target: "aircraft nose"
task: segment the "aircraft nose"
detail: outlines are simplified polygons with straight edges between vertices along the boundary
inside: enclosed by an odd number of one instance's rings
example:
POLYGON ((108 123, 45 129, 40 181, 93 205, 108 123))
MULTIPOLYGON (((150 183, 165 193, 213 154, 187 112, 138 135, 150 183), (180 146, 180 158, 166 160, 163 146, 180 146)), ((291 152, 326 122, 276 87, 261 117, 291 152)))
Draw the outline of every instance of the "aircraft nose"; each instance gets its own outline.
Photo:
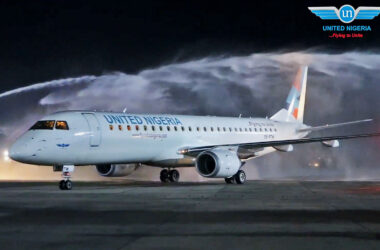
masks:
POLYGON ((26 154, 25 150, 25 146, 23 146, 18 142, 16 141, 11 147, 9 150, 9 156, 12 160, 21 162, 25 160, 26 154))
POLYGON ((19 157, 20 154, 18 149, 17 148, 17 147, 14 143, 9 150, 9 157, 13 160, 17 161, 19 157))

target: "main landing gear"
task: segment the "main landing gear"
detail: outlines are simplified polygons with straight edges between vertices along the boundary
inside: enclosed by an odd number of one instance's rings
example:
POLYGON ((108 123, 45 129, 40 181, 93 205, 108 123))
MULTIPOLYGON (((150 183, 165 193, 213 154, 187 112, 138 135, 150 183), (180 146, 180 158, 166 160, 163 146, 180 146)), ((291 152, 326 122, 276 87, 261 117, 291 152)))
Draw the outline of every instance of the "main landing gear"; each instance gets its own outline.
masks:
POLYGON ((71 175, 71 174, 74 170, 74 165, 66 165, 68 166, 63 166, 62 170, 62 174, 63 180, 62 179, 59 183, 59 188, 62 190, 71 190, 72 188, 72 182, 70 181, 71 175))
POLYGON ((174 169, 174 170, 163 169, 160 173, 160 178, 161 182, 165 183, 172 182, 178 182, 180 177, 180 175, 178 171, 174 169))
POLYGON ((244 171, 243 170, 239 170, 236 174, 230 177, 226 178, 225 177, 225 182, 228 184, 234 184, 232 183, 240 184, 244 184, 244 183, 246 180, 246 175, 244 171))

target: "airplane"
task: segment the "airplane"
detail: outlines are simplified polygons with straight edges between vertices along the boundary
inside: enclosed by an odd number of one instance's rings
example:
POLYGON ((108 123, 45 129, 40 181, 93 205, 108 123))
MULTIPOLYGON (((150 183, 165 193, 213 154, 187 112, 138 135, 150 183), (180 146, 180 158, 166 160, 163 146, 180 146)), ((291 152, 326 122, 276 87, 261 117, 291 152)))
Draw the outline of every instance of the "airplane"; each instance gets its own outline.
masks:
POLYGON ((380 136, 380 133, 347 135, 311 138, 307 137, 311 132, 320 130, 372 121, 370 119, 313 127, 303 123, 305 103, 308 66, 303 66, 299 70, 286 100, 286 106, 269 118, 256 118, 230 117, 175 115, 163 114, 137 114, 106 112, 82 111, 63 111, 51 114, 38 121, 13 144, 9 151, 10 158, 22 163, 52 166, 54 171, 62 171, 62 179, 59 183, 59 188, 63 190, 72 190, 71 175, 75 168, 84 165, 95 165, 97 171, 101 176, 112 177, 126 176, 142 165, 161 167, 160 178, 162 182, 178 182, 180 177, 177 167, 194 167, 201 176, 208 178, 224 178, 226 183, 243 184, 246 180, 246 174, 241 168, 248 160, 268 154, 276 151, 289 152, 293 151, 293 145, 306 143, 319 142, 328 147, 339 147, 339 140, 376 136, 380 136))

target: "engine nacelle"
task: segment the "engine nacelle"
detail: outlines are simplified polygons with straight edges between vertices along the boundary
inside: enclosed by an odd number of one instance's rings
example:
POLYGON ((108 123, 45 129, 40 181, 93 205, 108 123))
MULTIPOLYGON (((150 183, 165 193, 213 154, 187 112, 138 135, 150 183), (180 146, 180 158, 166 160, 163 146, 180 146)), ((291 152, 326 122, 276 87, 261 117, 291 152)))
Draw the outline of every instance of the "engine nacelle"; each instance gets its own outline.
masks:
POLYGON ((227 149, 214 149, 209 151, 205 151, 199 154, 196 159, 196 168, 199 174, 204 177, 213 178, 223 178, 230 177, 235 174, 240 168, 242 164, 235 151, 231 151, 227 149))
POLYGON ((98 171, 99 175, 107 177, 117 177, 126 176, 130 174, 138 168, 138 164, 99 164, 101 165, 96 165, 97 173, 98 171))

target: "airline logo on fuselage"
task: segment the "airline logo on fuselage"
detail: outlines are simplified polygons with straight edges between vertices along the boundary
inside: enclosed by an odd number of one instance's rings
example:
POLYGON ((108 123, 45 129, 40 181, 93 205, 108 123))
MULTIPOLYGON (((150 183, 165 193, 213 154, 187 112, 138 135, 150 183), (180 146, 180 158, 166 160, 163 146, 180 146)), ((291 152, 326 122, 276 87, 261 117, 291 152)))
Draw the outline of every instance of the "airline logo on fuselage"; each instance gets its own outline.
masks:
POLYGON ((142 124, 151 125, 183 125, 181 121, 177 118, 176 117, 158 116, 147 116, 125 115, 104 115, 104 117, 109 124, 125 124, 138 125, 142 124))

